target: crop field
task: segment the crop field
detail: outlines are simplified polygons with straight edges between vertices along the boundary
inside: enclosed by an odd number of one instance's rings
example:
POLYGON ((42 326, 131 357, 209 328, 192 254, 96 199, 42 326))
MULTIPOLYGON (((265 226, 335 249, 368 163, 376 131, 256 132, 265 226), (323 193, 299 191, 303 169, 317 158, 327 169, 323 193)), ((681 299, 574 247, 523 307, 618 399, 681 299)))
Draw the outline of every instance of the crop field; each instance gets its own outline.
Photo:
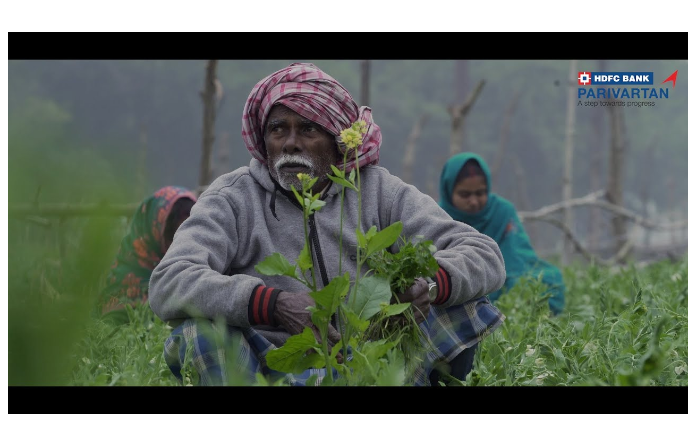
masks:
MULTIPOLYGON (((601 385, 688 386, 688 336, 687 259, 675 261, 662 261, 642 268, 628 267, 569 266, 563 271, 568 291, 566 309, 560 316, 550 317, 542 283, 534 279, 521 282, 495 303, 507 317, 504 324, 483 342, 478 349, 473 370, 462 386, 566 386, 601 385)), ((9 293, 9 385, 135 386, 179 386, 163 360, 163 344, 172 329, 157 318, 146 305, 129 310, 129 323, 121 324, 100 320, 95 298, 103 275, 109 265, 118 232, 111 224, 97 222, 75 229, 80 238, 67 239, 64 259, 58 259, 58 250, 50 242, 52 237, 10 240, 9 293)), ((190 365, 184 372, 184 385, 195 383, 195 375, 190 365)))

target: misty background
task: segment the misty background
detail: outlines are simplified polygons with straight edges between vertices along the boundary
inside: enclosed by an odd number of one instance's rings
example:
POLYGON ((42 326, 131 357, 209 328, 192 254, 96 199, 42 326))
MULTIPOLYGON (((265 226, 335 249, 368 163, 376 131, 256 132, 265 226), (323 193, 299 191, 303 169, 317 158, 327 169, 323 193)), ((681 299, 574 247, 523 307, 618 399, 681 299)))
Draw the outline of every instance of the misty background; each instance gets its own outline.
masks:
MULTIPOLYGON (((203 109, 202 94, 206 73, 206 60, 9 60, 8 65, 8 167, 29 166, 19 182, 13 182, 10 203, 136 203, 164 185, 178 185, 195 190, 198 186, 202 149, 203 109), (62 183, 55 172, 67 169, 74 174, 71 184, 62 183), (92 188, 95 179, 107 187, 92 188)), ((494 172, 492 190, 514 203, 518 211, 531 211, 562 200, 570 70, 570 60, 371 60, 367 102, 383 135, 379 164, 438 200, 438 179, 452 142, 450 106, 462 103, 483 79, 485 84, 463 121, 461 150, 482 154, 494 172), (404 154, 417 123, 422 124, 414 145, 413 168, 406 171, 404 154)), ((625 146, 621 176, 624 207, 655 222, 687 220, 688 77, 686 60, 632 61, 577 61, 578 71, 654 72, 654 88, 669 87, 669 99, 639 99, 656 102, 653 107, 623 107, 625 146), (678 69, 676 87, 661 82, 678 69)), ((366 92, 362 92, 362 60, 219 60, 216 73, 224 94, 217 107, 211 163, 214 177, 249 164, 251 157, 241 140, 241 118, 244 103, 256 81, 294 62, 311 62, 338 80, 361 106, 366 92)), ((608 110, 575 105, 573 129, 572 198, 606 188, 609 181, 609 161, 612 137, 608 110)), ((587 247, 611 245, 611 215, 581 206, 574 211, 573 231, 587 247)), ((524 221, 536 250, 545 255, 554 255, 562 249, 563 233, 546 222, 524 221)), ((628 233, 640 246, 687 245, 686 230, 650 231, 629 224, 628 233)))

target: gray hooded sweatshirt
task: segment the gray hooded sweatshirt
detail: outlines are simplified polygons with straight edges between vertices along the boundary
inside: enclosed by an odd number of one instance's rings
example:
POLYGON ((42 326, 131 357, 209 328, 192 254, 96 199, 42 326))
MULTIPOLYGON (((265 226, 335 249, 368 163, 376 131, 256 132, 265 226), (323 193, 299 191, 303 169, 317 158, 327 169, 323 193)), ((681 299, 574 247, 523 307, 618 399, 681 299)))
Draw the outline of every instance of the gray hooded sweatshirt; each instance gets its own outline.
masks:
MULTIPOLYGON (((252 158, 249 167, 242 167, 215 180, 193 206, 190 216, 176 232, 173 243, 152 274, 149 287, 149 303, 156 315, 166 322, 193 317, 224 318, 228 325, 244 328, 252 327, 286 333, 275 327, 271 315, 275 298, 279 291, 302 292, 308 289, 299 282, 286 276, 265 276, 255 271, 255 265, 277 251, 294 265, 304 243, 303 213, 294 197, 293 201, 271 179, 267 166, 252 158)), ((410 238, 420 235, 433 241, 438 250, 434 255, 440 267, 436 278, 439 294, 433 306, 448 307, 466 303, 503 287, 506 276, 503 257, 495 241, 466 224, 454 220, 431 198, 382 167, 367 165, 360 170, 362 231, 366 232, 374 224, 379 231, 397 221, 403 222, 403 237, 410 238)), ((318 289, 338 275, 341 186, 332 183, 324 198, 326 205, 311 217, 312 249, 316 272, 321 272, 318 289)), ((356 192, 345 188, 342 263, 342 269, 354 279, 356 272, 356 234, 358 199, 356 192)), ((397 243, 390 250, 399 250, 397 243)))

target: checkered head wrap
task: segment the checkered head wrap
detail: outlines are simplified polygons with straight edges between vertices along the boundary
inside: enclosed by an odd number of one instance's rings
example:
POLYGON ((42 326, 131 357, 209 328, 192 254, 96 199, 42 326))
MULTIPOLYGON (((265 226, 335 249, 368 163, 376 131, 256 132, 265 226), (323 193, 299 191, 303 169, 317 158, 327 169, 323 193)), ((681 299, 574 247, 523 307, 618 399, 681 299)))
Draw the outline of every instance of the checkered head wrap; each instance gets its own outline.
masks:
MULTIPOLYGON (((364 120, 368 127, 367 133, 363 136, 362 143, 358 148, 358 162, 359 168, 369 164, 378 164, 380 147, 382 139, 380 127, 373 122, 371 110, 368 106, 359 107, 345 88, 332 77, 310 63, 294 63, 264 78, 255 85, 245 103, 242 120, 242 136, 246 146, 254 158, 266 165, 267 153, 264 143, 264 125, 273 105, 282 104, 300 115, 320 125, 336 138, 342 156, 347 151, 338 139, 342 130, 351 127, 352 123, 359 120, 364 120)), ((347 155, 347 166, 337 166, 347 172, 354 168, 356 155, 353 149, 347 155)))

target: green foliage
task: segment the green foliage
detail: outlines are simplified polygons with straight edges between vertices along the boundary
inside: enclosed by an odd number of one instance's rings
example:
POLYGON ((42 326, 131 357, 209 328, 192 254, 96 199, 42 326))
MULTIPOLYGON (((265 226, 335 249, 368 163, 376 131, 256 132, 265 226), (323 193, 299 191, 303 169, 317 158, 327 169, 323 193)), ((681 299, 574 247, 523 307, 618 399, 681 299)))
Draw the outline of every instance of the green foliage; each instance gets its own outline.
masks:
MULTIPOLYGON (((522 280, 495 303, 508 317, 501 327, 484 341, 478 349, 473 370, 464 382, 451 382, 471 386, 510 385, 609 385, 688 386, 688 278, 687 259, 676 263, 665 261, 640 269, 631 266, 620 270, 579 266, 565 269, 567 308, 557 317, 550 317, 544 287, 537 279, 522 280)), ((92 258, 84 258, 76 253, 61 260, 56 258, 54 247, 44 244, 29 245, 20 231, 10 231, 8 277, 8 369, 10 385, 119 385, 174 386, 178 384, 163 361, 163 343, 172 329, 155 317, 146 305, 126 310, 126 323, 104 320, 96 313, 94 299, 100 281, 94 277, 110 263, 102 252, 85 252, 92 258)), ((334 366, 342 372, 344 384, 402 385, 406 377, 405 354, 396 348, 400 341, 367 344, 362 347, 358 339, 346 341, 351 347, 361 347, 344 366, 334 366)), ((348 323, 364 335, 369 323, 340 305, 348 323)), ((92 237, 80 237, 83 226, 76 229, 74 248, 88 247, 102 231, 98 226, 92 237)), ((189 358, 183 371, 185 385, 197 384, 196 372, 189 358)), ((228 384, 250 384, 249 380, 236 377, 234 368, 228 365, 228 384)), ((396 315, 404 305, 383 305, 378 315, 396 315)), ((282 385, 284 380, 273 381, 260 375, 252 385, 282 385)), ((324 362, 313 339, 314 356, 306 360, 315 366, 324 362)), ((112 238, 108 252, 110 256, 116 246, 112 238)), ((333 358, 341 347, 338 343, 331 353, 333 358)), ((237 347, 236 341, 227 341, 227 347, 237 347)))
MULTIPOLYGON (((8 224, 8 343, 10 385, 67 385, 78 358, 73 357, 75 345, 82 341, 97 304, 96 300, 103 276, 113 259, 122 228, 119 220, 93 218, 64 222, 48 219, 40 226, 13 218, 8 224)), ((9 199, 11 203, 26 192, 27 179, 31 178, 32 167, 22 163, 16 163, 9 181, 9 199)), ((63 192, 76 187, 72 169, 57 165, 53 170, 54 189, 63 192)), ((93 166, 87 166, 93 168, 92 175, 99 176, 100 170, 93 166)), ((104 187, 104 183, 94 183, 94 189, 104 187)))
POLYGON ((567 268, 564 273, 567 289, 567 308, 561 316, 551 317, 547 308, 543 285, 536 279, 522 280, 497 301, 496 305, 508 317, 500 329, 485 340, 478 350, 474 369, 464 382, 468 385, 605 385, 688 386, 687 366, 688 354, 687 259, 677 263, 663 261, 642 269, 630 266, 617 272, 596 266, 585 268, 567 268))
MULTIPOLYGON (((416 237, 414 242, 402 237, 398 252, 392 253, 386 250, 381 250, 371 254, 367 260, 367 264, 378 278, 388 279, 393 296, 397 301, 397 295, 405 292, 407 288, 411 286, 417 278, 433 277, 438 270, 438 264, 433 254, 437 251, 431 240, 425 240, 421 237, 416 237)), ((379 317, 373 320, 365 336, 369 340, 378 340, 382 339, 399 340, 398 347, 405 360, 409 377, 423 360, 426 352, 424 346, 427 341, 422 334, 417 324, 412 307, 407 304, 398 304, 387 306, 383 304, 383 308, 379 317), (402 319, 393 317, 402 315, 402 319)))
MULTIPOLYGON (((72 357, 75 363, 70 384, 80 386, 96 385, 105 386, 138 386, 142 385, 159 386, 173 386, 178 384, 176 380, 165 363, 163 355, 163 343, 173 329, 154 316, 148 305, 139 305, 134 308, 126 307, 127 323, 114 322, 94 317, 88 322, 84 337, 77 346, 72 357)), ((184 372, 185 384, 193 384, 197 380, 192 374, 195 370, 191 369, 184 372)))
POLYGON ((390 279, 390 285, 392 290, 398 293, 402 293, 413 284, 416 278, 425 277, 433 277, 438 270, 438 265, 433 255, 437 251, 432 241, 417 237, 415 243, 402 237, 399 252, 391 253, 386 250, 370 254, 367 261, 368 266, 374 271, 376 275, 390 279))

